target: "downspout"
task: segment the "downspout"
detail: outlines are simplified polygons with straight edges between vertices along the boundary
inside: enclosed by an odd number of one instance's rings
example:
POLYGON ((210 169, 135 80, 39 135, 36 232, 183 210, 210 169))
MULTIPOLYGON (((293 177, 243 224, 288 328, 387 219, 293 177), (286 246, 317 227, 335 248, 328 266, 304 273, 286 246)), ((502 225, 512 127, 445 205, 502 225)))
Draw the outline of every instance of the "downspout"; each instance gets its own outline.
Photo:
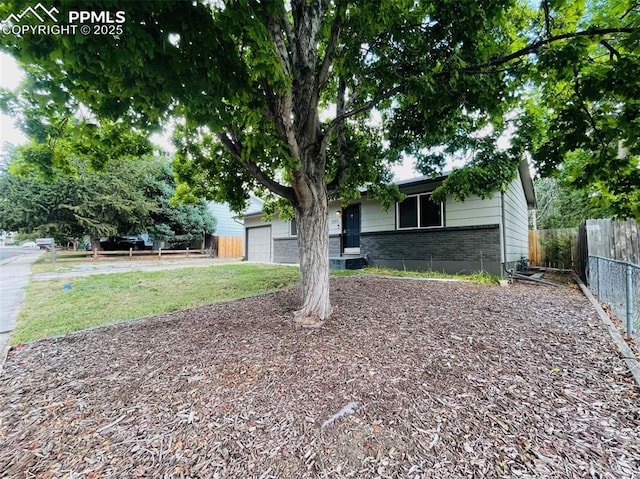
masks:
POLYGON ((504 204, 505 206, 504 198, 504 194, 505 193, 501 192, 501 225, 502 231, 503 253, 503 269, 506 274, 512 278, 516 279, 529 281, 548 285, 552 286, 559 287, 560 285, 547 281, 540 279, 533 278, 516 272, 515 268, 507 269, 507 257, 506 234, 506 218, 504 204))
POLYGON ((502 264, 504 272, 508 275, 512 275, 514 270, 507 270, 507 256, 506 233, 506 220, 505 209, 504 192, 501 192, 501 228, 502 232, 503 260, 502 264))

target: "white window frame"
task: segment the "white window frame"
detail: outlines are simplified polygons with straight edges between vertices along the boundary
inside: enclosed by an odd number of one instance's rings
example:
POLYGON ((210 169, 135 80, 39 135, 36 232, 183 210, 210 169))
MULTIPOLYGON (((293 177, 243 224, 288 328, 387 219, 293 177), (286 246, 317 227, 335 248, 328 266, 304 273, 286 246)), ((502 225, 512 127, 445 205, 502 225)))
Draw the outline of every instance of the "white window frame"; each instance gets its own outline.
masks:
POLYGON ((428 193, 423 193, 408 195, 406 196, 405 200, 412 197, 417 197, 417 222, 418 226, 414 227, 400 227, 400 202, 396 202, 396 230, 406 230, 427 229, 444 228, 444 202, 440 202, 440 225, 430 226, 421 226, 420 223, 420 213, 421 204, 420 197, 425 196, 430 196, 433 194, 430 192, 428 193))

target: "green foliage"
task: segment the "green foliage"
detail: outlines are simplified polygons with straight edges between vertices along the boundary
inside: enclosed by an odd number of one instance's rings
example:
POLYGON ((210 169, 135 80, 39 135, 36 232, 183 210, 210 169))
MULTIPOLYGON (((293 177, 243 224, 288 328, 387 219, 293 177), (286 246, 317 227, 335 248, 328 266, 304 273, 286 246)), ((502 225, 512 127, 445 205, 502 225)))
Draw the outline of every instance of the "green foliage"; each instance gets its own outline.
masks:
POLYGON ((570 228, 577 227, 584 220, 591 218, 603 218, 612 216, 612 212, 596 204, 599 195, 589 196, 594 193, 589 189, 577 190, 568 186, 555 178, 537 178, 534 182, 537 204, 536 216, 537 228, 541 230, 547 229, 570 228))
POLYGON ((170 164, 166 162, 158 163, 158 171, 155 177, 155 191, 152 196, 157 203, 157 210, 151 213, 152 224, 147 231, 151 238, 168 242, 170 244, 186 242, 202 237, 204 233, 212 234, 216 227, 216 220, 210 213, 204 200, 188 203, 181 203, 174 200, 176 189, 176 185, 170 164))
POLYGON ((527 73, 532 83, 527 92, 516 122, 518 129, 517 144, 530 152, 535 165, 543 176, 559 175, 567 186, 578 191, 585 191, 597 205, 620 217, 640 217, 640 143, 637 133, 639 123, 640 101, 637 94, 640 87, 640 38, 637 33, 640 19, 638 7, 626 2, 583 2, 570 6, 564 5, 551 24, 552 34, 563 31, 608 29, 607 34, 574 36, 540 47, 536 62, 530 62, 527 73), (615 29, 622 29, 627 33, 618 33, 615 29))
POLYGON ((551 231, 540 231, 540 243, 543 249, 544 254, 542 260, 545 265, 558 268, 570 269, 574 266, 573 259, 573 242, 577 233, 573 232, 551 231))
POLYGON ((103 172, 92 172, 84 162, 76 160, 70 163, 78 174, 74 176, 59 174, 47 181, 40 178, 36 172, 26 173, 21 176, 8 172, 0 174, 0 223, 5 230, 27 232, 35 231, 41 236, 50 236, 61 242, 69 241, 88 235, 95 237, 109 236, 124 232, 137 233, 145 231, 151 221, 151 213, 158 209, 157 203, 146 195, 152 179, 148 175, 149 163, 134 160, 111 162, 103 172))
MULTIPOLYGON (((440 170, 448 156, 470 152, 471 171, 453 176, 444 187, 460 198, 503 188, 524 150, 530 151, 541 174, 550 175, 566 163, 568 185, 594 185, 605 204, 622 216, 638 214, 638 111, 638 11, 630 2, 544 2, 544 8, 507 0, 479 1, 362 1, 348 6, 339 0, 310 8, 299 2, 212 2, 123 2, 87 0, 83 9, 126 11, 123 35, 2 36, 2 48, 14 54, 29 71, 33 102, 43 103, 42 90, 53 96, 57 111, 87 104, 100 122, 100 138, 84 154, 100 165, 110 156, 94 146, 115 136, 102 124, 103 118, 125 119, 148 130, 169 117, 180 118, 176 141, 178 153, 174 170, 182 183, 177 189, 182 198, 204 197, 226 201, 240 211, 252 189, 260 193, 267 188, 296 204, 300 191, 287 189, 298 172, 310 176, 316 163, 334 195, 347 201, 364 185, 390 203, 398 194, 381 186, 389 182, 386 165, 410 154, 418 159, 418 167, 427 174, 440 170), (515 138, 509 151, 498 149, 496 138, 515 127, 515 138), (320 125, 315 124, 319 112, 337 106, 337 114, 320 125), (315 157, 306 162, 301 144, 314 145, 315 157), (630 152, 622 159, 617 154, 620 141, 630 152), (370 121, 374 106, 381 115, 382 123, 370 121), (517 107, 518 117, 512 122, 506 113, 517 107)), ((65 121, 40 126, 29 118, 24 122, 43 139, 56 137, 65 121)), ((55 165, 64 155, 32 148, 28 156, 30 162, 55 165)), ((0 14, 17 13, 30 4, 25 0, 4 2, 0 14)), ((53 2, 64 18, 72 2, 53 2)), ((92 138, 90 123, 79 138, 92 138)))
POLYGON ((71 241, 86 235, 97 238, 119 234, 149 232, 152 238, 173 242, 187 241, 196 237, 201 238, 204 232, 211 233, 215 230, 215 220, 208 211, 205 203, 169 205, 176 184, 166 160, 153 158, 114 161, 108 163, 103 171, 92 171, 85 162, 78 160, 69 162, 76 174, 71 176, 58 173, 48 180, 43 180, 36 171, 19 175, 8 172, 0 173, 0 224, 4 230, 27 232, 36 231, 39 236, 53 237, 60 242, 71 241))
POLYGON ((479 146, 474 157, 465 167, 453 171, 433 193, 433 199, 440 202, 444 202, 447 194, 452 195, 456 200, 461 201, 472 195, 487 198, 497 191, 506 192, 509 186, 516 177, 520 159, 503 151, 494 151, 493 146, 493 139, 489 138, 478 141, 479 146))
POLYGON ((51 83, 42 78, 47 78, 43 70, 35 66, 30 66, 25 79, 16 93, 0 88, 0 109, 15 118, 19 127, 29 139, 29 143, 14 148, 11 153, 13 172, 26 174, 33 172, 46 179, 52 179, 60 172, 71 175, 78 173, 73 163, 74 158, 81 157, 91 170, 103 170, 108 162, 126 158, 142 156, 151 153, 151 146, 146 136, 123 122, 104 120, 100 121, 92 115, 59 85, 51 83))
MULTIPOLYGON (((89 106, 97 118, 128 118, 128 123, 150 128, 170 116, 180 118, 175 140, 178 151, 174 168, 182 184, 177 190, 183 198, 204 197, 227 201, 238 211, 245 205, 250 189, 262 193, 267 188, 295 204, 303 199, 302 191, 288 189, 297 174, 312 179, 318 166, 331 194, 346 201, 355 197, 363 186, 390 205, 398 198, 397 189, 385 187, 390 179, 387 166, 408 154, 425 158, 423 166, 428 167, 424 149, 451 139, 463 143, 466 135, 500 119, 508 107, 508 91, 516 84, 501 71, 490 75, 463 73, 464 68, 507 53, 517 39, 514 13, 524 9, 508 0, 450 2, 364 1, 345 6, 344 2, 323 2, 316 12, 295 2, 285 8, 284 2, 233 2, 223 5, 216 2, 119 2, 94 0, 83 3, 83 9, 126 11, 125 33, 118 36, 54 36, 42 39, 31 36, 4 38, 4 48, 14 53, 25 67, 36 64, 47 73, 38 77, 41 81, 62 86, 69 99, 89 106), (321 124, 316 124, 318 114, 337 105, 339 111, 321 124), (372 120, 372 107, 382 113, 382 123, 372 120), (327 62, 326 78, 321 79, 325 55, 327 62), (310 28, 290 33, 304 24, 310 28)), ((6 3, 5 12, 20 11, 29 2, 18 0, 6 3)), ((54 2, 63 18, 72 3, 54 2)))

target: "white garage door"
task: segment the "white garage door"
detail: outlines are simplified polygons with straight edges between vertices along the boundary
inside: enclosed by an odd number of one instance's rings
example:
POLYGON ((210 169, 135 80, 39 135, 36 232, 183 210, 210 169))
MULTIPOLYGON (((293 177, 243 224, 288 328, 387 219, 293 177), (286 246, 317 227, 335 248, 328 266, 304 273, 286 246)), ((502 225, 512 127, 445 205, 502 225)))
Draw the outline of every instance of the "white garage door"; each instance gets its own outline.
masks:
POLYGON ((248 261, 261 262, 271 262, 271 227, 269 226, 263 227, 251 228, 247 230, 247 256, 248 261))

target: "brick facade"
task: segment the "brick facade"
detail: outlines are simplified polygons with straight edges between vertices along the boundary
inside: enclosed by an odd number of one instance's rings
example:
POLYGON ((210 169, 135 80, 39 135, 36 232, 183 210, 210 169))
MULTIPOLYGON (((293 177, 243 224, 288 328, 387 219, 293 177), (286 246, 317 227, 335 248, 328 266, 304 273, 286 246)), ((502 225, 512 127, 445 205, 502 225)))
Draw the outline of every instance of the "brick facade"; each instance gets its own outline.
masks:
POLYGON ((501 271, 500 230, 499 225, 495 225, 381 232, 380 233, 361 233, 361 254, 366 256, 369 265, 402 269, 444 271, 448 273, 467 273, 483 270, 499 275, 501 271))
MULTIPOLYGON (((361 243, 360 254, 366 257, 369 265, 398 269, 443 271, 449 273, 469 273, 483 270, 497 275, 501 274, 500 232, 499 224, 478 226, 380 232, 372 233, 361 233, 360 239, 361 243)), ((289 238, 274 238, 274 263, 299 263, 297 237, 289 238)), ((329 257, 340 257, 340 237, 336 235, 329 238, 329 257)))

